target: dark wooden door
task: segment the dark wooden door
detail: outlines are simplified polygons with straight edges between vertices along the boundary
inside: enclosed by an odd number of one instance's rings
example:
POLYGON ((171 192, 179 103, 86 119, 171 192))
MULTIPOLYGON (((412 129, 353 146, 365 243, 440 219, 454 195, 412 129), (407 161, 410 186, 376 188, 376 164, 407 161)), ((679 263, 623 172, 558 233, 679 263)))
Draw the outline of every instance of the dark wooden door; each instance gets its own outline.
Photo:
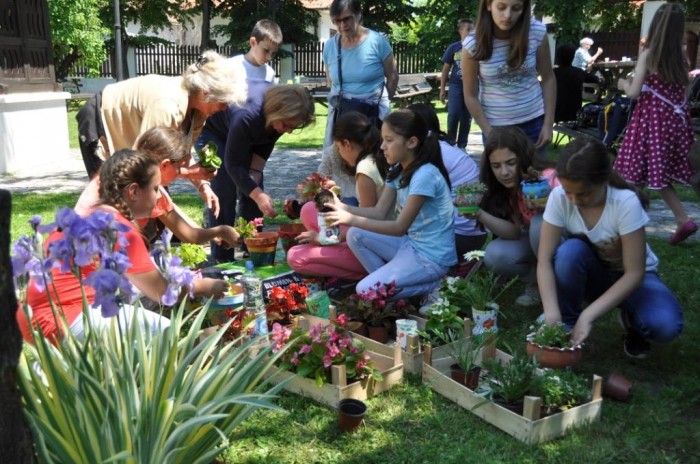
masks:
POLYGON ((51 91, 55 89, 55 83, 47 0, 0 0, 0 93, 9 93, 33 91, 51 91))

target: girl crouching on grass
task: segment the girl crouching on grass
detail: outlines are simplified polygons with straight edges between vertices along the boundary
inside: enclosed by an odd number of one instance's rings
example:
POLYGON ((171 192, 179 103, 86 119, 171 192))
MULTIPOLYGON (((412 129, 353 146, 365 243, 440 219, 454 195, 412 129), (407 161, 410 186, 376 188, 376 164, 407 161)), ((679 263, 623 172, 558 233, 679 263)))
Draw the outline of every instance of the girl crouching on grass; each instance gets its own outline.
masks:
POLYGON ((442 161, 437 134, 429 130, 423 118, 409 110, 397 110, 386 117, 381 129, 383 142, 381 146, 387 161, 392 167, 388 173, 386 185, 376 205, 369 208, 352 207, 341 203, 337 198, 330 205, 335 210, 324 214, 337 225, 349 225, 347 240, 350 248, 369 274, 356 287, 357 293, 366 292, 380 284, 387 285, 394 281, 398 290, 395 299, 428 293, 438 286, 440 280, 456 262, 454 230, 454 213, 450 191, 449 177, 442 161), (396 219, 390 219, 394 203, 398 212, 396 219))
MULTIPOLYGON (((99 204, 87 213, 94 213, 99 211, 113 215, 120 228, 118 243, 125 251, 129 261, 125 274, 129 282, 145 296, 158 302, 170 290, 168 282, 157 269, 150 256, 139 229, 130 221, 148 217, 160 196, 161 175, 157 161, 149 155, 128 149, 118 151, 105 161, 100 170, 99 204)), ((60 340, 62 336, 52 305, 58 308, 72 334, 83 339, 85 332, 83 317, 83 292, 88 303, 92 305, 97 294, 91 285, 81 285, 96 269, 92 262, 80 267, 81 281, 68 269, 69 263, 60 260, 60 256, 53 256, 62 262, 61 267, 54 266, 51 270, 53 282, 44 289, 37 286, 34 280, 30 281, 27 293, 27 303, 32 309, 31 324, 38 328, 49 339, 60 340)), ((170 321, 156 313, 126 303, 117 310, 120 325, 126 325, 131 321, 133 312, 138 311, 138 319, 145 329, 153 331, 169 327, 170 321)), ((219 298, 228 290, 229 284, 223 280, 205 278, 192 281, 194 295, 219 298)), ((95 328, 109 325, 112 318, 103 316, 107 307, 86 308, 86 313, 95 328)), ((84 219, 66 208, 67 213, 57 222, 84 229, 89 226, 90 218, 84 219)), ((17 317, 24 339, 31 343, 32 338, 25 312, 20 310, 17 317)), ((61 252, 60 245, 52 249, 51 244, 64 238, 64 231, 55 231, 48 236, 45 246, 49 253, 53 250, 61 252)), ((179 297, 186 295, 189 289, 183 288, 179 297)))
POLYGON ((557 165, 557 172, 561 185, 553 190, 549 197, 544 214, 539 250, 537 275, 546 322, 552 324, 562 321, 572 332, 572 343, 577 344, 587 339, 595 320, 618 306, 620 309, 620 319, 625 329, 624 350, 629 357, 646 358, 650 348, 649 341, 668 342, 679 336, 683 326, 682 310, 676 297, 660 279, 657 272, 658 260, 646 242, 645 225, 649 219, 644 210, 645 199, 641 199, 635 190, 613 171, 606 148, 599 140, 579 138, 562 149, 557 165))

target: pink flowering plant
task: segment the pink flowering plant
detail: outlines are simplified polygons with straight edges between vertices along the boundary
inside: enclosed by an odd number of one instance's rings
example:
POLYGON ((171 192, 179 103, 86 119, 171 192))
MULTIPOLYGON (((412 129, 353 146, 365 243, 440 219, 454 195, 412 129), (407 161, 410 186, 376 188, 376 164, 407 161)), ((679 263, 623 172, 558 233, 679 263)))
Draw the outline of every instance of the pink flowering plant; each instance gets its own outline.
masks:
POLYGON ((363 343, 353 338, 347 328, 347 318, 342 314, 330 324, 326 326, 319 324, 311 327, 307 334, 299 327, 290 329, 277 323, 273 324, 272 335, 272 352, 276 353, 286 346, 287 348, 281 359, 281 367, 296 373, 301 376, 314 379, 319 387, 331 381, 331 365, 345 365, 348 379, 366 380, 367 379, 382 380, 382 374, 376 369, 363 343))
POLYGON ((346 299, 342 305, 344 311, 351 319, 362 321, 372 326, 378 326, 386 324, 389 320, 394 320, 406 317, 408 314, 409 305, 406 300, 394 298, 397 292, 396 282, 393 281, 387 284, 383 284, 378 281, 367 291, 351 295, 346 299))
POLYGON ((260 217, 254 219, 250 221, 246 221, 243 217, 239 217, 237 221, 234 226, 234 228, 239 234, 241 240, 248 238, 255 237, 257 234, 259 228, 263 227, 264 223, 264 218, 260 217))

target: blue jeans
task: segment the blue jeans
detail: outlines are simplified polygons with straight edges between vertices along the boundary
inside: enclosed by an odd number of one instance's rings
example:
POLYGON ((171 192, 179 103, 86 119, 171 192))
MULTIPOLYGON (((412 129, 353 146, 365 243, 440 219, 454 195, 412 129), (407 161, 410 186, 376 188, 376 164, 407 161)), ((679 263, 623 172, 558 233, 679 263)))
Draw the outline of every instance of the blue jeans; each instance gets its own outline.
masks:
POLYGON ((403 298, 428 293, 438 286, 441 278, 446 274, 449 268, 433 262, 412 247, 407 236, 398 237, 385 235, 352 227, 347 232, 346 241, 352 251, 369 274, 356 285, 356 293, 366 292, 374 287, 377 282, 385 284, 395 281, 397 289, 396 298, 403 298))
MULTIPOLYGON (((581 239, 573 238, 565 241, 557 248, 553 260, 558 299, 562 320, 567 327, 573 327, 583 309, 583 301, 592 302, 601 296, 621 277, 620 273, 610 271, 597 256, 592 247, 581 239)), ((629 295, 619 306, 630 323, 629 328, 648 340, 658 342, 669 342, 681 333, 683 326, 682 310, 679 302, 667 286, 663 283, 655 272, 646 272, 643 283, 629 295)))
POLYGON ((521 237, 517 240, 498 238, 493 239, 485 248, 484 265, 495 273, 509 278, 518 276, 524 282, 528 284, 534 284, 536 280, 537 254, 542 220, 542 215, 536 215, 532 217, 528 231, 521 232, 521 237))
POLYGON ((464 101, 464 97, 462 85, 460 81, 459 85, 450 85, 447 103, 447 130, 448 136, 451 140, 456 142, 459 148, 466 148, 472 119, 464 101), (459 125, 459 131, 457 130, 459 125))

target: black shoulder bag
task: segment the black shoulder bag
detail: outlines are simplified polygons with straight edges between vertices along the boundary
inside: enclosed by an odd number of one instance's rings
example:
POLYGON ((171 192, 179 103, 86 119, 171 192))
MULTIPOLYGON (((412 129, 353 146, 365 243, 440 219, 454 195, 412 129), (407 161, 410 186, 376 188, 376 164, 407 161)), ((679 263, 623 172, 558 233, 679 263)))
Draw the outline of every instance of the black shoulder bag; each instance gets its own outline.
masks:
POLYGON ((338 104, 335 108, 334 117, 334 122, 343 114, 353 111, 362 113, 369 119, 371 123, 379 127, 381 126, 381 121, 379 118, 379 107, 384 87, 383 82, 378 100, 376 104, 372 104, 362 100, 353 98, 343 98, 342 82, 341 49, 341 39, 339 34, 337 44, 338 53, 337 57, 339 86, 340 86, 338 104))

